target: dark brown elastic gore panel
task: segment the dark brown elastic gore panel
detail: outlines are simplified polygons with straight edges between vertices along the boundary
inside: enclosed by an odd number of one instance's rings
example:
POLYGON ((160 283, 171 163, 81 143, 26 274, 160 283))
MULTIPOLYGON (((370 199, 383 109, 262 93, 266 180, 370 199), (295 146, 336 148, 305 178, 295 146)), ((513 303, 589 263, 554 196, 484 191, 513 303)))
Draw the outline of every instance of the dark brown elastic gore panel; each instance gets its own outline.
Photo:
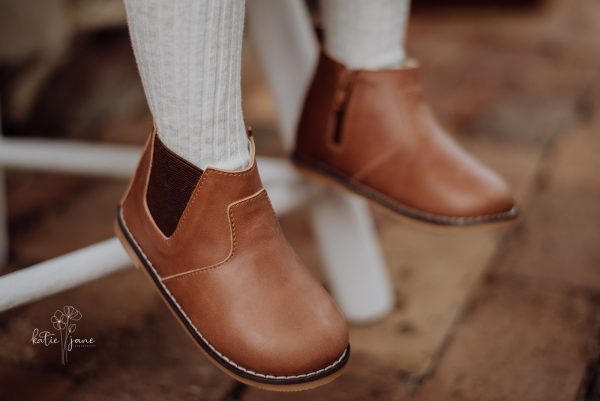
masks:
POLYGON ((165 236, 171 236, 175 230, 182 214, 202 174, 202 170, 193 165, 168 149, 156 135, 154 142, 153 156, 147 194, 147 202, 149 210, 156 224, 165 236))

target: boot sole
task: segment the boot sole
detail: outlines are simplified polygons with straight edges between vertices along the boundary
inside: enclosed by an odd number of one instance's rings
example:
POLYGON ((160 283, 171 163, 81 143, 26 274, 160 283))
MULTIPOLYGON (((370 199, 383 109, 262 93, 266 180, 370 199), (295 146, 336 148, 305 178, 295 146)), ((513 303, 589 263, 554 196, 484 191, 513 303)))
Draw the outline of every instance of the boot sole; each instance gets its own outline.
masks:
POLYGON ((294 152, 291 158, 295 166, 302 174, 327 186, 340 188, 365 198, 375 205, 383 207, 383 209, 408 222, 424 224, 428 227, 445 228, 453 228, 499 226, 512 225, 519 221, 519 210, 516 206, 506 212, 490 215, 471 217, 456 217, 439 215, 417 210, 394 200, 359 182, 351 179, 327 165, 310 160, 294 152))

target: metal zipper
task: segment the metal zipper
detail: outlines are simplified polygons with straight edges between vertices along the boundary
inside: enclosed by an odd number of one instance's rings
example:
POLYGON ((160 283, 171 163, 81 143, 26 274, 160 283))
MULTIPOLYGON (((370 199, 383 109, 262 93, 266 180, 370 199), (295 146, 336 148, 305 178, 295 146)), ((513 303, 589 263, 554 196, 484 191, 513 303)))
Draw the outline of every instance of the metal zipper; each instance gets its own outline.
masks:
POLYGON ((342 135, 346 112, 352 93, 356 76, 356 72, 349 72, 340 79, 339 89, 334 100, 334 116, 333 139, 334 144, 340 144, 342 139, 342 135))

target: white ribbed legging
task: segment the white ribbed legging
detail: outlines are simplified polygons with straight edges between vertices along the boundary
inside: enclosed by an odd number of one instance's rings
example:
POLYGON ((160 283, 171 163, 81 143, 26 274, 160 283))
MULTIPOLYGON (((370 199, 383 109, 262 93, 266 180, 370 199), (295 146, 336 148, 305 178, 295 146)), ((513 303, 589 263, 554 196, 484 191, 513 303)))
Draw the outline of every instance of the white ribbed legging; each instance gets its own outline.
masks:
MULTIPOLYGON (((201 168, 210 166, 233 170, 244 167, 249 160, 241 96, 241 62, 245 0, 125 0, 129 28, 135 55, 149 106, 156 124, 159 137, 171 150, 201 168)), ((321 10, 325 33, 325 48, 330 55, 348 67, 354 69, 375 69, 399 65, 405 56, 404 43, 410 0, 321 0, 321 10)))

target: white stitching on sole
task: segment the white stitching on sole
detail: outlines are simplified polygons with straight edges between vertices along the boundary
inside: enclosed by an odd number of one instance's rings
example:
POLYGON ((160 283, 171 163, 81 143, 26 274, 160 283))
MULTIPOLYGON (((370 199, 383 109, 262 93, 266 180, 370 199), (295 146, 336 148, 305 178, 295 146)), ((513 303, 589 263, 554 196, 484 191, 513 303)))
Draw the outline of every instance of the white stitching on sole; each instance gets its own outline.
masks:
POLYGON ((289 379, 303 378, 316 375, 332 368, 339 364, 345 357, 347 353, 347 349, 345 349, 341 356, 333 363, 319 370, 304 374, 288 376, 278 376, 259 373, 243 367, 239 365, 221 353, 205 339, 181 307, 161 280, 158 273, 139 245, 135 238, 129 229, 125 221, 122 207, 119 210, 119 217, 123 226, 127 232, 137 249, 153 272, 159 279, 158 281, 165 292, 177 307, 188 323, 207 346, 221 358, 228 363, 236 368, 252 375, 268 379, 284 380, 289 379))

